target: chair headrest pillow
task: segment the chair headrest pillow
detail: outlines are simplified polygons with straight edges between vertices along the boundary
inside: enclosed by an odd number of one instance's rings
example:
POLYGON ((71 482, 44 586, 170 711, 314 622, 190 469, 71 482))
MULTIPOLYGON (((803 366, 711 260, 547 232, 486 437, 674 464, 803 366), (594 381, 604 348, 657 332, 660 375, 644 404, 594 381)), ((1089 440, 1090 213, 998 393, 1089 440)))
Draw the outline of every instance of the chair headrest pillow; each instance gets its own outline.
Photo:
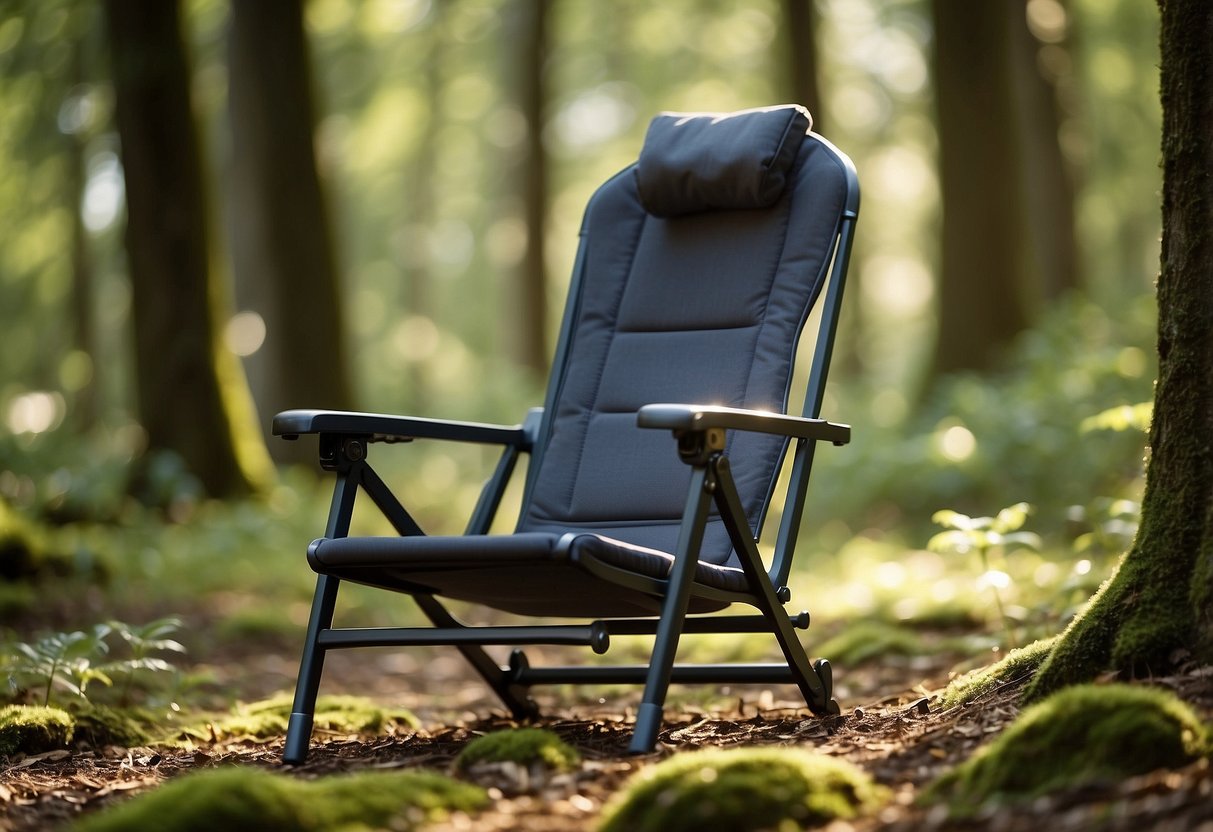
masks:
POLYGON ((662 113, 651 120, 635 171, 641 203, 649 213, 663 218, 714 210, 770 208, 781 195, 804 138, 813 123, 807 110, 797 104, 725 113, 662 113))

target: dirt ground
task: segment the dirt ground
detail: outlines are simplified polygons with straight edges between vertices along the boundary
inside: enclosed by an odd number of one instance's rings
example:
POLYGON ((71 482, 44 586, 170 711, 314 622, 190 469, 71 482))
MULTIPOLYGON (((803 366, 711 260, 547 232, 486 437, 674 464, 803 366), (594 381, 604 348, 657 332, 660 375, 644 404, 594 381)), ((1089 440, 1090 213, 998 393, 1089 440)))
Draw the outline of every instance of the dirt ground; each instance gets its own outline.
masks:
MULTIPOLYGON (((592 830, 603 805, 635 771, 676 753, 701 747, 796 746, 849 759, 893 790, 893 800, 875 815, 855 822, 834 822, 829 831, 983 829, 1004 832, 1051 830, 1213 830, 1213 774, 1207 760, 1182 769, 1066 792, 1010 809, 996 809, 963 823, 949 822, 942 809, 921 807, 914 801, 921 788, 1003 730, 1018 712, 1014 685, 962 706, 941 712, 933 702, 947 676, 924 682, 942 669, 911 664, 855 673, 841 716, 822 719, 764 689, 738 690, 732 705, 700 709, 686 705, 669 710, 657 752, 642 757, 628 756, 626 747, 638 691, 612 691, 610 700, 577 704, 548 696, 548 715, 537 723, 556 732, 582 754, 583 764, 571 774, 550 776, 504 763, 473 775, 494 799, 489 809, 473 816, 458 814, 431 828, 446 830, 592 830)), ((80 815, 128 798, 173 777, 202 768, 236 764, 280 768, 281 739, 265 742, 216 743, 186 750, 165 747, 62 751, 0 762, 0 831, 51 830, 80 815)), ((449 772, 460 748, 475 735, 512 725, 454 663, 426 666, 428 683, 411 695, 424 729, 376 737, 316 735, 310 760, 293 771, 309 779, 343 771, 420 768, 449 772), (443 688, 458 695, 438 698, 430 695, 443 688), (448 711, 435 710, 434 701, 445 701, 448 711)), ((1174 690, 1207 718, 1213 715, 1213 667, 1195 667, 1151 682, 1174 690)), ((216 667, 219 675, 241 676, 253 687, 279 685, 294 664, 263 664, 216 667)), ((400 683, 390 668, 378 667, 363 693, 400 683)))

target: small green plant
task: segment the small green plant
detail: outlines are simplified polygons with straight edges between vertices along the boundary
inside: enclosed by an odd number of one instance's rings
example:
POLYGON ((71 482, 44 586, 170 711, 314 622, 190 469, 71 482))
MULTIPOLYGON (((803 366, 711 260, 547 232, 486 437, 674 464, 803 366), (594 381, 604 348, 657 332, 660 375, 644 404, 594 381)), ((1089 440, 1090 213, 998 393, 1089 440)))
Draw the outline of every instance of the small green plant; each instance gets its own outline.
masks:
POLYGON ((19 642, 11 645, 0 655, 0 666, 7 675, 9 691, 14 698, 24 690, 37 689, 42 691, 43 706, 49 706, 53 689, 58 688, 87 700, 89 683, 98 682, 108 687, 113 685, 113 676, 121 672, 125 677, 120 699, 123 705, 128 704, 131 686, 137 671, 171 671, 175 669, 168 661, 149 654, 162 651, 184 652, 185 648, 179 643, 166 637, 181 628, 181 619, 169 616, 138 627, 115 620, 97 624, 87 630, 51 633, 32 643, 19 642), (111 648, 108 639, 113 635, 125 643, 129 653, 128 657, 106 662, 111 648))
POLYGON ((50 706, 52 689, 59 687, 77 696, 85 697, 89 682, 98 681, 108 685, 113 683, 108 675, 94 664, 110 649, 104 638, 111 632, 108 624, 98 624, 88 631, 59 632, 50 634, 33 643, 17 643, 12 646, 5 662, 10 690, 14 691, 35 686, 44 690, 42 706, 50 706))
POLYGON ((1000 621, 1011 644, 1015 645, 1014 631, 1006 614, 1001 591, 1011 585, 1010 575, 1005 570, 993 569, 990 556, 997 551, 1005 557, 1008 552, 1015 549, 1040 550, 1041 542, 1039 535, 1021 529, 1033 508, 1028 503, 1021 502, 1000 510, 994 517, 973 517, 948 509, 937 511, 932 517, 933 522, 944 527, 945 531, 936 534, 928 541, 928 550, 941 553, 954 552, 960 554, 975 552, 979 557, 982 573, 978 580, 979 587, 988 586, 993 593, 1000 621))
POLYGON ((1072 506, 1067 513, 1068 520, 1085 525, 1088 529, 1073 540, 1073 549, 1077 554, 1112 555, 1123 553, 1136 535, 1140 520, 1141 504, 1133 500, 1099 497, 1086 506, 1072 506))
POLYGON ((131 687, 137 671, 160 672, 172 672, 176 668, 163 658, 150 654, 165 651, 185 654, 186 649, 181 643, 168 637, 181 629, 183 621, 175 616, 168 616, 140 626, 131 625, 115 620, 108 623, 110 630, 126 643, 130 654, 128 658, 107 665, 105 669, 110 672, 121 671, 126 675, 118 704, 124 706, 129 704, 131 687))

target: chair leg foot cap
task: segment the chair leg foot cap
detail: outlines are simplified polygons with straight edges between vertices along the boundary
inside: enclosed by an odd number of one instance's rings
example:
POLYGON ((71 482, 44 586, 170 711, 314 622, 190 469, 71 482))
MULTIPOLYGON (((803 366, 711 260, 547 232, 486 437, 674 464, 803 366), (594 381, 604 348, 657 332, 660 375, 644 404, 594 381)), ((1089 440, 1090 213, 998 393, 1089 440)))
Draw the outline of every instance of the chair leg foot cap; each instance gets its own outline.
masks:
POLYGON ((305 763, 308 753, 313 722, 313 714, 293 712, 289 715, 286 739, 283 755, 283 762, 289 765, 296 765, 305 763))
POLYGON ((663 710, 661 706, 650 703, 644 703, 639 706, 633 737, 628 749, 631 754, 642 754, 651 753, 655 747, 663 716, 663 710))

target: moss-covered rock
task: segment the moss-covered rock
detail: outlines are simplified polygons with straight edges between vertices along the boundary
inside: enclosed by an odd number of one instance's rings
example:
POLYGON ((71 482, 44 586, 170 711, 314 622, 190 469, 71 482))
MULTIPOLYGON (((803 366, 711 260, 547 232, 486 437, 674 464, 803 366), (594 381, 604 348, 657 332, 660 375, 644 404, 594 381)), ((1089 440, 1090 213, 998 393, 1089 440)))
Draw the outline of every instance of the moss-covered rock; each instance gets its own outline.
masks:
POLYGON ((932 785, 925 794, 928 801, 947 801, 957 816, 971 814, 986 801, 1011 802, 1082 784, 1120 780, 1157 769, 1180 767, 1209 752, 1209 732, 1192 710, 1171 693, 1156 689, 1121 684, 1076 686, 1062 691, 1024 711, 998 739, 932 785))
POLYGON ((132 747, 146 744, 151 740, 147 721, 136 711, 116 709, 101 705, 87 703, 73 710, 76 726, 74 739, 93 747, 115 746, 132 747))
MULTIPOLYGON (((399 708, 385 708, 363 697, 339 695, 319 696, 313 725, 316 730, 355 734, 379 733, 389 726, 401 726, 414 729, 420 724, 412 712, 399 708)), ((291 695, 282 695, 258 702, 236 706, 232 713, 210 719, 204 725, 185 728, 183 732, 188 737, 209 739, 213 736, 220 738, 247 738, 264 739, 285 734, 292 705, 291 695)))
POLYGON ((36 754, 66 747, 73 737, 75 722, 70 714, 60 709, 51 707, 11 705, 0 710, 0 755, 11 756, 19 753, 36 754))
POLYGON ((946 709, 967 703, 986 695, 1002 685, 1020 683, 1029 679, 1047 658, 1058 637, 1042 639, 1021 648, 1012 649, 998 662, 967 674, 952 681, 941 695, 938 704, 941 709, 946 709))
POLYGON ((885 789, 874 784, 866 773, 844 760, 792 749, 707 750, 682 754, 639 772, 605 810, 599 832, 689 832, 710 829, 720 832, 747 832, 788 826, 798 829, 824 824, 835 819, 849 819, 872 810, 885 799, 885 789))
POLYGON ((233 767, 183 776, 145 795, 88 818, 77 825, 78 832, 118 832, 151 828, 164 832, 209 832, 218 828, 228 832, 325 832, 329 830, 390 828, 396 830, 411 829, 455 811, 476 811, 488 801, 484 790, 432 772, 401 772, 330 776, 309 782, 260 769, 233 767))
POLYGON ((538 728, 522 728, 495 732, 476 738, 467 744, 456 759, 456 766, 464 771, 478 764, 512 762, 526 767, 538 763, 554 771, 567 771, 573 769, 580 760, 579 754, 553 732, 538 728))

